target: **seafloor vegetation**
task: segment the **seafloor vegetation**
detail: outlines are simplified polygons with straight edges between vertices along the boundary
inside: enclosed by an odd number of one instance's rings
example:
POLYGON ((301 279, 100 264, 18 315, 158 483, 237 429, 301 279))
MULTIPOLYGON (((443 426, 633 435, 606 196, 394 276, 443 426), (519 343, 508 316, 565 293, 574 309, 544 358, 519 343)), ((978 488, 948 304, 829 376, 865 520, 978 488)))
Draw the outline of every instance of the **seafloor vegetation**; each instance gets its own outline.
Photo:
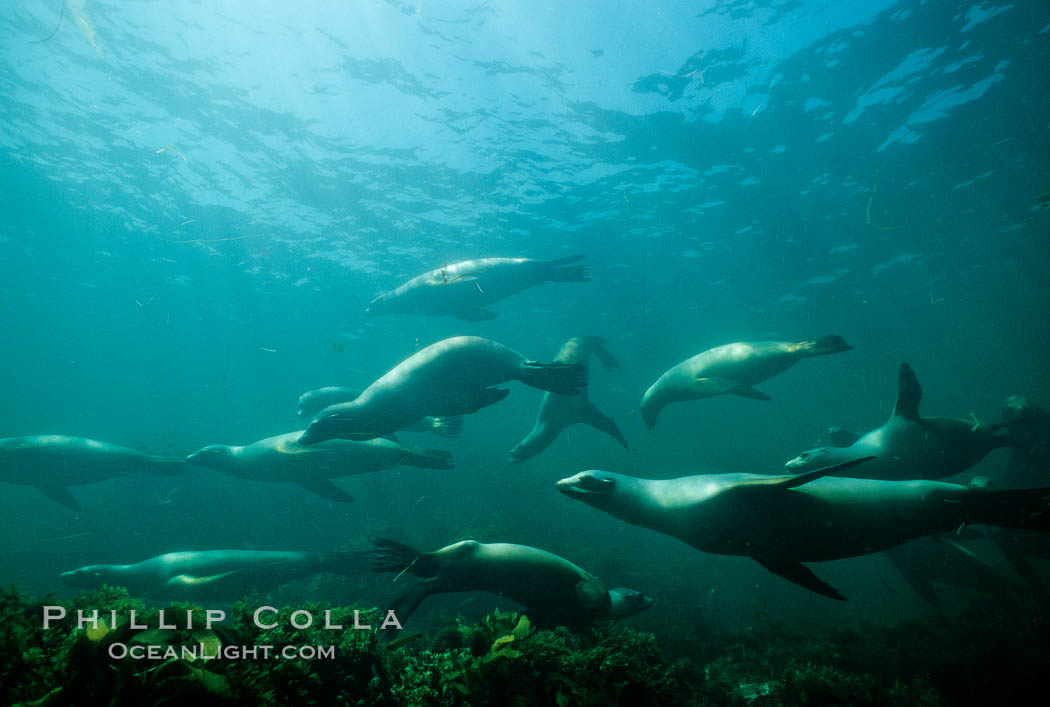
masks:
MULTIPOLYGON (((391 642, 368 631, 326 631, 319 620, 309 629, 293 630, 287 620, 291 609, 282 610, 278 628, 262 631, 250 619, 256 604, 236 604, 222 628, 185 630, 130 629, 125 618, 131 608, 147 626, 156 626, 156 611, 114 587, 83 593, 63 605, 70 608, 118 610, 118 625, 78 630, 71 620, 42 631, 42 605, 60 603, 53 597, 29 598, 13 587, 0 592, 0 704, 49 705, 287 705, 597 705, 936 705, 1018 703, 1042 692, 1050 657, 1050 625, 1044 612, 974 605, 960 616, 937 615, 897 625, 806 634, 775 626, 713 637, 690 659, 671 660, 658 648, 655 636, 622 625, 600 624, 581 633, 536 629, 525 616, 497 611, 474 623, 454 626, 425 637, 405 631, 391 642), (334 658, 311 660, 112 660, 107 649, 114 643, 163 645, 204 644, 212 654, 220 645, 336 645, 334 658)), ((353 607, 331 609, 337 623, 350 625, 353 607)), ((298 606, 321 616, 326 606, 298 606)), ((193 606, 185 604, 172 606, 180 617, 193 606)))

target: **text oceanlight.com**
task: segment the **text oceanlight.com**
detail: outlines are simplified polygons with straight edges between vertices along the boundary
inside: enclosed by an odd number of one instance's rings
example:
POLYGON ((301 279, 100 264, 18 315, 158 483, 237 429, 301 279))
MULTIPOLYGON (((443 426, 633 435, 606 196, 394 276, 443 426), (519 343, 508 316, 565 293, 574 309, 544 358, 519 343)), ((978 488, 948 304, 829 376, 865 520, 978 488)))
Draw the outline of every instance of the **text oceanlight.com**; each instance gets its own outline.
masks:
POLYGON ((271 645, 224 645, 210 648, 204 644, 176 646, 147 645, 119 643, 112 643, 108 649, 108 655, 115 660, 131 659, 136 660, 166 660, 174 658, 193 661, 218 659, 231 660, 273 660, 277 659, 298 660, 333 659, 337 656, 334 645, 285 645, 278 648, 271 645))

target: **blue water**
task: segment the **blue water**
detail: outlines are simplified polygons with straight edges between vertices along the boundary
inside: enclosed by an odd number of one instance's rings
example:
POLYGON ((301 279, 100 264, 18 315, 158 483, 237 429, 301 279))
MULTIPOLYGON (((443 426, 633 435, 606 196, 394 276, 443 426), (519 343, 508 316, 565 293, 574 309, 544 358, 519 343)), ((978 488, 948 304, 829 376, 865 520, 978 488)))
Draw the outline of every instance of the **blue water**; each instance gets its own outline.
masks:
MULTIPOLYGON (((652 477, 711 471, 775 472, 832 424, 864 431, 883 423, 896 399, 896 367, 909 361, 925 386, 924 413, 991 421, 1010 393, 1050 404, 1047 314, 1050 210, 1038 198, 1050 191, 1050 7, 1044 3, 840 2, 461 3, 457 2, 125 2, 18 2, 0 16, 0 390, 0 436, 52 433, 86 436, 164 454, 184 455, 210 443, 240 444, 303 427, 294 415, 298 393, 324 385, 363 386, 419 347, 451 335, 476 333, 547 361, 571 335, 603 335, 623 370, 592 369, 591 398, 619 423, 633 449, 628 453, 598 432, 577 426, 529 463, 508 468, 505 454, 530 430, 541 392, 515 384, 509 399, 468 418, 461 439, 412 438, 455 453, 454 471, 403 469, 341 480, 358 501, 336 505, 296 488, 248 483, 199 469, 183 479, 127 478, 72 489, 85 511, 76 514, 25 486, 0 484, 0 580, 34 592, 61 591, 58 572, 88 563, 129 562, 181 548, 363 549, 379 534, 434 548, 465 537, 532 544, 560 553, 611 582, 644 590, 658 605, 633 622, 656 631, 684 620, 745 627, 759 614, 802 623, 892 619, 927 610, 880 555, 837 562, 818 571, 852 600, 837 604, 789 585, 746 559, 713 557, 573 502, 555 492, 553 481, 588 467, 652 477), (561 257, 586 253, 591 282, 540 286, 497 304, 490 323, 406 316, 363 318, 373 296, 427 270, 478 256, 561 257), (650 433, 636 412, 642 393, 662 371, 699 351, 731 341, 811 339, 834 332, 856 347, 846 354, 808 361, 761 386, 771 403, 727 396, 668 408, 650 433)), ((325 587, 331 600, 372 602, 387 580, 325 587)), ((1000 475, 1006 455, 998 450, 967 474, 1000 475)), ((493 600, 479 595, 463 611, 485 612, 493 600)))

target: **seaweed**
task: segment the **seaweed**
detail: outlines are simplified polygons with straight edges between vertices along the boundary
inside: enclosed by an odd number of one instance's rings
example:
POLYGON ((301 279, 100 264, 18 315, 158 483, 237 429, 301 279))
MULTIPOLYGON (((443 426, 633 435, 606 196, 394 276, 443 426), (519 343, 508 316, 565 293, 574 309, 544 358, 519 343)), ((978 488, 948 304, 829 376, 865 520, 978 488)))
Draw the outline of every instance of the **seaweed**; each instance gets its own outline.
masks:
MULTIPOLYGON (((99 626, 80 629, 69 619, 43 631, 41 606, 61 603, 52 595, 31 599, 11 587, 0 591, 0 704, 47 705, 232 705, 331 704, 428 707, 495 704, 542 706, 725 705, 767 707, 778 705, 917 705, 921 707, 1018 702, 1041 689, 1040 681, 1050 663, 1050 646, 1045 645, 1050 619, 1037 607, 972 605, 956 615, 935 614, 886 627, 872 624, 818 631, 793 628, 765 619, 742 631, 703 633, 702 642, 674 660, 666 655, 654 634, 603 621, 575 634, 562 627, 540 631, 524 615, 497 610, 473 622, 459 621, 430 635, 410 634, 383 644, 392 634, 352 629, 355 608, 306 603, 267 615, 274 628, 258 628, 252 617, 257 601, 234 604, 224 625, 205 629, 201 609, 189 604, 170 605, 168 616, 194 615, 193 628, 131 628, 126 616, 133 609, 144 625, 157 627, 158 611, 112 586, 80 594, 64 604, 72 617, 77 609, 100 610, 99 626), (207 660, 190 655, 114 660, 108 651, 117 642, 133 646, 205 645, 210 656, 224 646, 269 646, 276 654, 285 648, 331 646, 333 653, 313 660, 222 656, 207 660), (294 610, 309 611, 315 622, 307 628, 294 628, 289 621, 294 610), (344 630, 325 629, 324 611, 344 630), (118 611, 117 625, 108 625, 108 610, 118 611)), ((686 632, 663 631, 681 649, 686 632)))

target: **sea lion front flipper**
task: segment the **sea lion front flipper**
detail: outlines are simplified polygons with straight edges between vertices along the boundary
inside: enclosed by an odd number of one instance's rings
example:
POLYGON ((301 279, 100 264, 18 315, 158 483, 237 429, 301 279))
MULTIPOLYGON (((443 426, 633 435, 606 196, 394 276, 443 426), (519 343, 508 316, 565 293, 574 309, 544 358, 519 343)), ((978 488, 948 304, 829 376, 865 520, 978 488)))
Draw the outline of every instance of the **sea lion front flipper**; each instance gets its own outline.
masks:
POLYGON ((694 380, 691 387, 696 394, 703 396, 710 396, 727 393, 737 393, 738 389, 746 389, 737 381, 732 379, 721 377, 699 377, 694 380))
POLYGON ((605 433, 618 441, 624 448, 630 450, 626 441, 614 420, 603 413, 588 400, 581 411, 580 421, 585 424, 605 433))
POLYGON ((884 555, 894 566, 919 597, 935 608, 940 606, 940 598, 927 577, 918 572, 910 560, 909 556, 901 551, 902 545, 883 551, 884 555))
POLYGON ((770 396, 769 396, 754 388, 749 386, 739 386, 729 391, 732 394, 747 398, 758 400, 767 401, 771 400, 770 396))
POLYGON ((492 405, 504 399, 511 391, 506 388, 480 388, 461 395, 452 412, 443 411, 443 417, 464 415, 474 413, 484 408, 492 405))
POLYGON ((898 397, 892 415, 915 421, 920 420, 919 409, 923 392, 920 384, 915 373, 907 362, 901 364, 899 375, 899 388, 898 397))
POLYGON ((345 491, 327 479, 323 478, 314 478, 304 477, 295 481, 298 485, 315 494, 334 501, 349 503, 354 501, 354 498, 345 491))
POLYGON ((496 312, 482 308, 468 308, 455 311, 452 316, 465 321, 486 321, 494 319, 498 316, 496 312))
POLYGON ((436 583, 434 579, 429 579, 420 582, 402 594, 397 597, 391 602, 389 607, 397 617, 398 621, 403 624, 419 605, 423 601, 433 593, 436 583))
POLYGON ((795 475, 781 475, 753 478, 738 485, 742 488, 765 487, 773 487, 783 490, 787 490, 795 488, 829 475, 834 475, 858 465, 876 458, 875 456, 866 456, 838 464, 795 475))
POLYGON ((79 504, 71 494, 68 488, 65 486, 54 484, 52 485, 37 485, 36 488, 49 497, 74 511, 79 512, 82 510, 79 504))
POLYGON ((809 590, 833 599, 845 601, 847 599, 833 587, 817 577, 812 571, 800 562, 780 561, 765 561, 755 558, 763 567, 777 575, 809 590))
POLYGON ((187 589, 209 585, 213 585, 220 582, 224 579, 238 573, 239 569, 227 572, 208 576, 197 576, 189 574, 179 574, 166 581, 164 587, 169 588, 187 589))

